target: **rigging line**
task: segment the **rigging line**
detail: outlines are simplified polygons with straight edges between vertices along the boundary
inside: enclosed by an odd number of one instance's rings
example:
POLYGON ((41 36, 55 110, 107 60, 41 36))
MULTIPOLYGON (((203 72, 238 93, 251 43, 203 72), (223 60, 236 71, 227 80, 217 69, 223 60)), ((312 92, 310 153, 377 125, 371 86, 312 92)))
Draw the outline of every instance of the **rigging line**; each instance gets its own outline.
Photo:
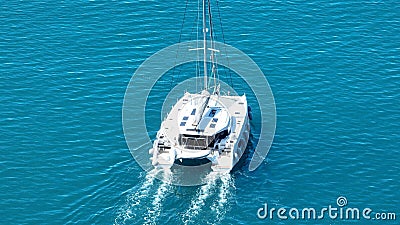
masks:
POLYGON ((199 18, 199 11, 198 11, 195 18, 194 17, 195 21, 194 23, 193 21, 193 23, 190 35, 190 40, 191 40, 195 39, 193 37, 195 33, 194 31, 196 30, 196 39, 198 35, 198 31, 197 28, 198 30, 199 18))
MULTIPOLYGON (((215 53, 214 51, 214 64, 213 64, 215 68, 214 73, 217 75, 215 76, 217 81, 221 80, 220 79, 219 72, 220 72, 218 68, 219 66, 218 62, 218 58, 215 54, 219 53, 220 52, 215 53)), ((219 40, 218 39, 217 32, 214 31, 213 34, 213 40, 219 40)), ((216 46, 215 41, 213 43, 212 49, 217 49, 216 46)), ((217 87, 217 83, 215 81, 214 83, 215 87, 217 87)), ((225 73, 227 72, 224 69, 225 73)))
POLYGON ((207 72, 208 74, 207 65, 207 33, 206 35, 207 31, 206 19, 207 21, 206 14, 206 6, 207 0, 203 0, 202 3, 202 13, 203 35, 203 63, 204 81, 204 90, 207 91, 208 87, 208 77, 207 72))
MULTIPOLYGON (((200 15, 200 0, 198 0, 197 3, 198 3, 196 23, 197 27, 196 28, 196 48, 199 49, 199 27, 200 19, 199 21, 200 15)), ((198 93, 198 79, 200 76, 200 59, 200 55, 199 51, 196 51, 196 86, 196 93, 198 93)))
MULTIPOLYGON (((220 13, 219 0, 216 0, 217 8, 220 24, 221 30, 224 45, 225 43, 226 45, 225 39, 224 30, 222 24, 221 14, 220 13)), ((232 72, 229 68, 232 68, 230 67, 230 63, 229 58, 227 54, 226 46, 224 48, 226 57, 227 59, 228 69, 229 77, 232 89, 233 87, 234 89, 233 84, 232 76, 232 72)), ((226 75, 226 68, 224 68, 225 73, 226 75)))
MULTIPOLYGON (((187 12, 188 4, 189 0, 186 0, 185 9, 180 31, 178 43, 181 43, 182 35, 185 21, 187 12)), ((176 56, 174 66, 172 71, 172 75, 170 85, 170 87, 171 89, 174 81, 175 72, 175 69, 177 65, 176 65, 179 52, 179 46, 178 44, 178 48, 176 52, 176 56)))
MULTIPOLYGON (((213 52, 214 61, 213 62, 213 66, 215 67, 214 74, 215 75, 214 78, 214 83, 215 89, 217 86, 217 82, 216 84, 215 77, 219 82, 219 78, 218 61, 218 57, 217 57, 215 52, 213 52)), ((216 49, 215 39, 216 40, 218 40, 218 36, 214 29, 215 27, 213 23, 211 23, 212 25, 211 30, 212 28, 212 37, 211 39, 213 40, 211 44, 212 44, 212 49, 216 49)), ((211 9, 210 10, 210 17, 212 16, 211 9)), ((212 19, 211 17, 210 19, 212 19)), ((218 51, 217 53, 219 53, 218 51)))
MULTIPOLYGON (((196 23, 193 23, 189 37, 189 40, 193 40, 193 36, 195 32, 194 32, 196 28, 196 23)), ((176 70, 178 71, 176 76, 178 79, 181 75, 183 73, 181 72, 185 69, 181 66, 176 70)), ((183 51, 185 52, 181 55, 185 58, 187 54, 186 55, 186 51, 183 51)), ((195 21, 198 21, 198 17, 197 18, 196 16, 195 21)), ((182 29, 180 30, 183 30, 183 25, 182 23, 182 29)), ((181 35, 183 32, 184 31, 181 31, 181 35)), ((180 37, 180 42, 182 41, 180 37)))
MULTIPOLYGON (((199 40, 199 27, 200 9, 200 1, 197 1, 198 5, 198 8, 197 13, 195 17, 195 21, 193 23, 191 32, 190 37, 190 39, 191 41, 196 40, 196 41, 199 40)), ((196 94, 197 92, 197 78, 199 74, 198 74, 199 69, 199 65, 197 61, 199 57, 199 51, 196 51, 197 60, 196 61, 196 69, 195 73, 196 77, 196 94)), ((198 49, 198 41, 196 44, 196 49, 198 49)))
MULTIPOLYGON (((210 35, 210 40, 211 48, 214 49, 215 49, 215 44, 213 39, 215 35, 214 36, 213 27, 212 17, 211 4, 211 0, 208 0, 208 9, 209 17, 210 35)), ((215 63, 215 52, 211 50, 211 55, 210 53, 211 61, 211 67, 210 65, 211 74, 214 76, 212 77, 213 78, 209 77, 214 80, 214 93, 215 91, 216 86, 215 71, 216 70, 215 63)))

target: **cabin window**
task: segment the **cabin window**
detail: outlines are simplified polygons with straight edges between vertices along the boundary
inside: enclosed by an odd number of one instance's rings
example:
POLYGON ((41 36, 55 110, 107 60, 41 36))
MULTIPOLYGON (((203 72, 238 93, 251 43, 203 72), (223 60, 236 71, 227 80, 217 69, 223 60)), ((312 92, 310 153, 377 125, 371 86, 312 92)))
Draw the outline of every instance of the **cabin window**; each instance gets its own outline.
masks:
POLYGON ((179 144, 189 149, 202 150, 207 149, 209 143, 212 141, 213 137, 211 136, 190 135, 179 135, 179 144))
POLYGON ((216 122, 218 121, 218 118, 212 118, 214 119, 211 121, 216 122))
POLYGON ((186 124, 186 122, 182 122, 181 121, 180 126, 185 126, 186 124))
POLYGON ((215 123, 211 123, 210 126, 210 128, 215 128, 216 124, 215 123))
POLYGON ((210 113, 209 112, 209 117, 214 117, 215 113, 216 115, 217 110, 216 109, 212 109, 210 113))
POLYGON ((191 113, 191 115, 195 115, 196 111, 196 108, 194 108, 191 113))
POLYGON ((188 116, 184 116, 183 119, 184 121, 188 120, 188 116))

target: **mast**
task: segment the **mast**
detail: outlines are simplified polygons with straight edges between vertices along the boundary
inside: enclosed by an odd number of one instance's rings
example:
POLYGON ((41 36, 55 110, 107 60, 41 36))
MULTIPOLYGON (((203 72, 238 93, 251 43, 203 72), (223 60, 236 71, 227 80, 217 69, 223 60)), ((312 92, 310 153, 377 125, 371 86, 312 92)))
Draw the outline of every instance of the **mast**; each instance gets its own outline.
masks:
POLYGON ((203 43, 204 65, 204 89, 207 90, 207 85, 208 87, 207 80, 207 39, 206 35, 207 31, 206 22, 206 1, 208 0, 203 0, 203 43))

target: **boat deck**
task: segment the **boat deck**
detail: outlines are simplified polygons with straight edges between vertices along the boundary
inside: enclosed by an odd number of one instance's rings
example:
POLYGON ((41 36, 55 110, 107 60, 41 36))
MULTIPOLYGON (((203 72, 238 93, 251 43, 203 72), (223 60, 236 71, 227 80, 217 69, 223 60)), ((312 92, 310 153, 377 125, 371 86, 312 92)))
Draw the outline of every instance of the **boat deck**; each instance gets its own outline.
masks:
MULTIPOLYGON (((211 95, 210 99, 218 101, 225 106, 228 112, 233 120, 232 123, 231 131, 233 134, 238 133, 239 134, 244 122, 244 119, 247 115, 247 103, 244 96, 223 96, 211 95)), ((185 95, 180 99, 177 102, 172 108, 166 119, 163 121, 162 126, 165 130, 165 134, 169 140, 177 140, 180 132, 179 127, 179 123, 178 119, 179 113, 185 106, 189 102, 191 98, 201 98, 206 96, 199 94, 195 94, 185 93, 185 95)), ((210 135, 214 133, 207 129, 200 133, 206 135, 210 135)), ((177 144, 176 142, 172 144, 177 144)))

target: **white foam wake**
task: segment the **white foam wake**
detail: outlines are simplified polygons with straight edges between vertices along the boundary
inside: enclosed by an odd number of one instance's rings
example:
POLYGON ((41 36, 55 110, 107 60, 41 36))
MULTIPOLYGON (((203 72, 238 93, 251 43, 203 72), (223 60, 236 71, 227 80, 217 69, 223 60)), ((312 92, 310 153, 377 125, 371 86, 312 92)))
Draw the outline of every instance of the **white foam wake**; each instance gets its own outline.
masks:
POLYGON ((229 203, 228 199, 232 196, 234 187, 234 183, 232 178, 230 174, 228 173, 223 173, 225 174, 220 174, 219 179, 220 177, 221 183, 219 186, 218 195, 217 199, 213 204, 211 208, 216 214, 216 221, 221 221, 224 217, 229 208, 227 204, 229 203))
MULTIPOLYGON (((136 217, 137 208, 138 208, 142 200, 147 197, 151 186, 153 185, 155 178, 155 177, 159 171, 155 170, 153 170, 147 173, 144 181, 140 187, 134 193, 130 194, 127 196, 125 204, 120 208, 117 216, 115 220, 114 221, 114 225, 123 224, 128 220, 132 218, 136 217)), ((126 192, 131 192, 135 187, 131 189, 126 192)))
POLYGON ((154 197, 153 198, 151 210, 150 208, 147 212, 147 213, 144 218, 145 219, 145 223, 143 224, 156 224, 156 219, 159 218, 162 208, 162 204, 165 198, 166 194, 167 191, 171 188, 171 184, 170 184, 172 177, 172 172, 168 170, 164 170, 163 175, 164 176, 161 184, 158 188, 154 197))
MULTIPOLYGON (((113 225, 129 223, 133 221, 145 224, 157 224, 164 206, 164 201, 169 191, 173 187, 171 184, 172 175, 171 171, 167 171, 153 170, 148 173, 139 188, 135 187, 135 191, 127 196, 125 205, 121 207, 113 225), (164 176, 162 180, 155 182, 155 176, 160 175, 164 176)), ((200 220, 209 219, 208 223, 218 223, 223 220, 226 214, 229 210, 229 203, 234 191, 234 182, 230 174, 210 173, 205 177, 205 185, 198 187, 195 195, 191 198, 189 208, 182 214, 181 221, 185 224, 189 224, 200 220), (202 213, 208 214, 205 218, 202 213)), ((133 191, 130 188, 129 192, 133 191)))
POLYGON ((215 173, 210 173, 205 177, 206 184, 202 186, 201 187, 197 192, 195 197, 193 198, 192 199, 189 207, 183 215, 183 216, 182 220, 184 224, 188 224, 195 217, 199 214, 205 204, 205 200, 212 194, 212 191, 215 187, 216 180, 217 178, 217 174, 215 173))
POLYGON ((195 197, 192 198, 191 202, 189 207, 183 215, 182 220, 184 224, 188 224, 194 220, 202 211, 206 211, 208 207, 207 207, 206 201, 211 201, 210 209, 214 212, 210 222, 218 222, 222 220, 228 210, 227 204, 228 204, 231 194, 230 192, 233 186, 233 181, 229 173, 210 173, 206 178, 206 184, 201 187, 197 192, 195 197))

